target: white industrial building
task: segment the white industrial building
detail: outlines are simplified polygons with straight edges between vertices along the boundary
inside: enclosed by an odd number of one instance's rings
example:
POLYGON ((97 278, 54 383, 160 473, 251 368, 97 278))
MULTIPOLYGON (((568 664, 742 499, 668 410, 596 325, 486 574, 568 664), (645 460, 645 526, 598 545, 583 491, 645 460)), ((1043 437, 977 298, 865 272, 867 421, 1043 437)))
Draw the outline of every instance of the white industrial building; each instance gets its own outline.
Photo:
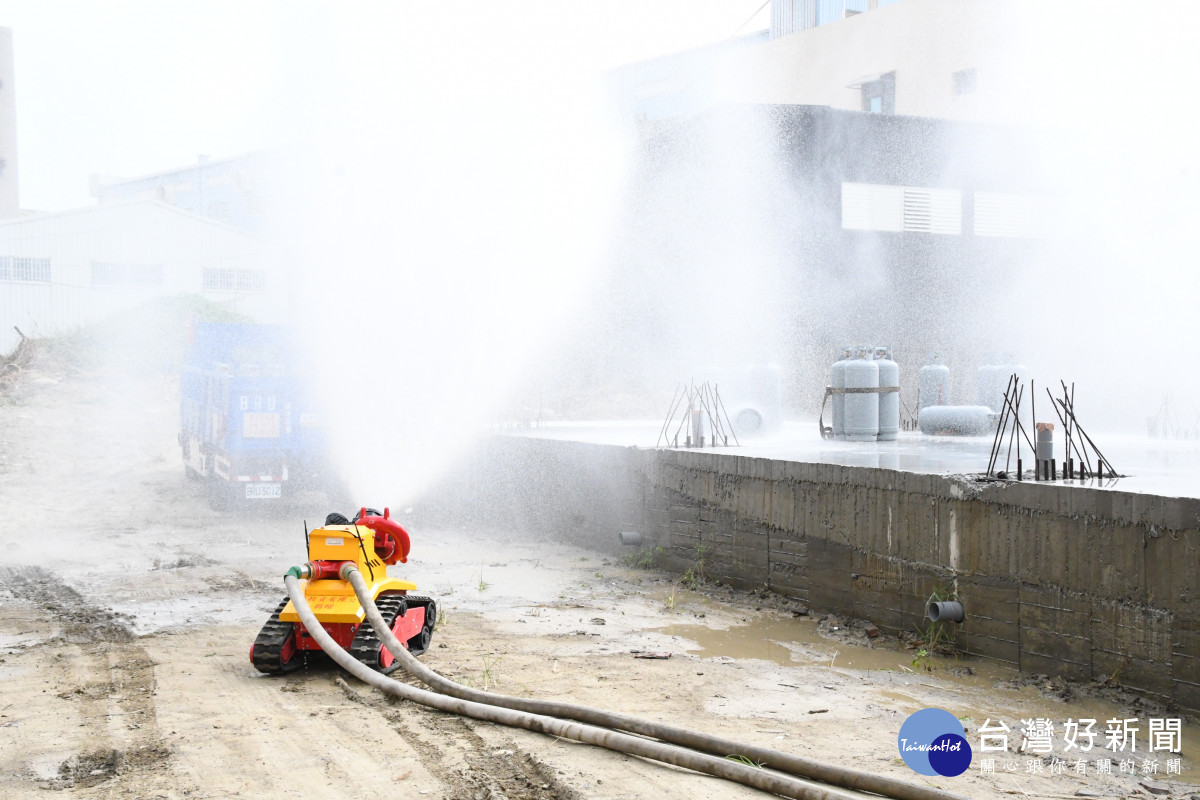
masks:
POLYGON ((614 89, 629 118, 648 128, 726 104, 811 105, 851 111, 999 124, 1058 124, 1066 121, 1063 108, 1074 109, 1071 98, 1093 96, 1088 82, 1101 73, 1107 80, 1119 75, 1099 43, 1084 47, 1074 37, 1095 34, 1092 20, 1105 15, 1078 0, 1039 4, 1026 0, 770 0, 770 29, 686 51, 629 65, 614 71, 614 89))
POLYGON ((264 322, 280 321, 284 297, 277 268, 276 250, 262 237, 154 200, 109 204, 0 221, 0 352, 9 352, 19 339, 16 327, 27 336, 53 335, 109 316, 158 296, 197 294, 264 322))
POLYGON ((12 30, 0 27, 0 355, 9 352, 23 335, 34 337, 61 334, 159 297, 193 293, 262 322, 281 322, 286 295, 277 269, 279 249, 249 230, 259 221, 257 200, 253 195, 265 156, 254 155, 212 162, 127 181, 96 181, 97 206, 58 212, 19 215, 12 30))
POLYGON ((16 104, 15 100, 13 34, 10 28, 0 27, 0 219, 14 217, 19 213, 18 174, 18 158, 16 128, 16 104))

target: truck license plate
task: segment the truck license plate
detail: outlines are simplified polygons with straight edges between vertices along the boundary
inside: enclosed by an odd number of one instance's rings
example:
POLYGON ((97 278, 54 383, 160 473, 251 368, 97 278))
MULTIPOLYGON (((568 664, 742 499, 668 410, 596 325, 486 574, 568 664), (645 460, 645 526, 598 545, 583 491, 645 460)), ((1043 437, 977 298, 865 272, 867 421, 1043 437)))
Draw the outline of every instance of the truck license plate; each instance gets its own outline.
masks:
POLYGON ((272 483, 259 482, 245 484, 245 499, 277 499, 281 498, 281 483, 272 483))

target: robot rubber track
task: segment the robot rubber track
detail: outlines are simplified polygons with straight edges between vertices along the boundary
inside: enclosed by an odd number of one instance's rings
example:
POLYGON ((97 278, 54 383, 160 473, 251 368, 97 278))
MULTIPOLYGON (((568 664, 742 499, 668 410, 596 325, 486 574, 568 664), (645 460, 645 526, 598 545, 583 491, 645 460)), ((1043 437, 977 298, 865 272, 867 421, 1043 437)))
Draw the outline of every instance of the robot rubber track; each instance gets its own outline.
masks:
POLYGON ((285 597, 259 632, 252 647, 252 664, 258 671, 268 674, 284 674, 295 670, 304 664, 304 654, 294 648, 296 628, 293 623, 280 621, 279 616, 290 600, 285 597), (284 652, 290 638, 292 642, 292 650, 287 661, 283 659, 284 652))
MULTIPOLYGON (((256 637, 252 651, 252 664, 261 673, 276 675, 292 672, 305 664, 308 653, 294 648, 296 629, 295 623, 281 621, 278 617, 289 602, 285 597, 256 637), (294 643, 286 661, 284 657, 289 639, 294 643)), ((413 595, 385 594, 378 599, 377 606, 389 627, 393 625, 397 617, 402 617, 412 608, 425 608, 426 618, 422 631, 407 641, 409 651, 418 657, 428 648, 437 614, 436 604, 430 597, 413 595)), ((386 667, 381 664, 383 645, 369 624, 363 622, 356 632, 349 651, 356 659, 375 670, 389 674, 398 667, 398 662, 393 662, 386 667)))

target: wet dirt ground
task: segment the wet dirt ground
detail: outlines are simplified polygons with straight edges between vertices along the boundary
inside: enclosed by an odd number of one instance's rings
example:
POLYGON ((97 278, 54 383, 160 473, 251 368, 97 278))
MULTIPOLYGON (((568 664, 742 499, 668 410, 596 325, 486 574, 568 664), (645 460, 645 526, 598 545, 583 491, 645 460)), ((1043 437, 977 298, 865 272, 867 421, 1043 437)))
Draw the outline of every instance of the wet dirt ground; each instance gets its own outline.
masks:
MULTIPOLYGON (((178 386, 170 379, 145 377, 114 383, 31 368, 0 400, 0 797, 159 798, 417 797, 442 798, 752 798, 761 793, 662 765, 532 733, 466 720, 389 699, 318 659, 283 679, 259 676, 247 659, 250 642, 283 593, 281 574, 303 556, 303 526, 324 518, 322 500, 281 507, 278 514, 243 517, 210 511, 203 486, 185 479, 175 439, 178 386)), ((690 591, 665 574, 625 566, 602 554, 525 537, 520 531, 441 530, 412 525, 413 556, 393 574, 411 579, 441 603, 441 619, 425 664, 463 682, 510 694, 564 699, 663 720, 972 796, 1100 797, 1199 796, 1192 752, 1200 736, 1194 720, 1183 721, 1182 755, 1145 751, 1148 720, 1176 715, 1110 687, 1104 692, 1025 678, 980 661, 918 657, 914 650, 846 621, 805 615, 793 601, 708 585, 690 591), (957 778, 926 778, 909 770, 897 755, 897 732, 909 713, 934 705, 961 717, 973 748, 986 721, 1008 724, 1010 751, 976 753, 971 769, 957 778), (1057 734, 1050 753, 1020 753, 1022 719, 1050 718, 1058 733, 1067 719, 1140 719, 1137 753, 1105 751, 1102 734, 1091 753, 1068 749, 1057 734)))

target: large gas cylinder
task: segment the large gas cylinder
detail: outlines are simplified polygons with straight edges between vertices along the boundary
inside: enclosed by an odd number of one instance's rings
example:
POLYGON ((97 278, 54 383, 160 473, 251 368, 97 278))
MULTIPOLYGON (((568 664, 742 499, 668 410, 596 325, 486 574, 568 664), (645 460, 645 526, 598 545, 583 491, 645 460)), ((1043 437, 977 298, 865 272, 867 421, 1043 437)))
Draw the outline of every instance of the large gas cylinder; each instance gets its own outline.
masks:
POLYGON ((924 408, 919 416, 919 426, 922 433, 929 435, 977 436, 987 435, 994 432, 998 421, 998 415, 986 406, 956 406, 937 405, 924 408))
POLYGON ((846 346, 842 351, 842 358, 833 364, 831 372, 831 387, 835 390, 832 397, 832 430, 835 438, 841 438, 845 437, 844 418, 844 404, 845 396, 840 390, 845 389, 845 366, 851 359, 852 349, 846 346))
POLYGON ((1018 384, 1024 384, 1027 378, 1027 368, 1019 363, 1014 355, 1006 353, 1003 358, 989 355, 987 363, 977 369, 977 404, 989 407, 994 411, 999 412, 1004 404, 1003 400, 1011 377, 1014 373, 1018 376, 1018 384))
MULTIPOLYGON (((875 392, 847 392, 845 396, 844 411, 844 422, 846 438, 852 441, 876 441, 879 430, 879 394, 875 392)), ((845 389, 877 389, 879 385, 879 365, 871 359, 871 349, 864 346, 857 349, 854 357, 845 364, 845 389)))
POLYGON ((738 437, 762 434, 778 429, 782 423, 782 370, 775 364, 757 364, 743 368, 729 371, 725 384, 721 384, 722 401, 729 414, 735 432, 738 437))
POLYGON ((978 367, 977 373, 977 388, 976 405, 986 406, 997 412, 1001 409, 1005 392, 1012 373, 1004 366, 993 363, 978 367))
POLYGON ((950 386, 949 382, 950 372, 948 367, 940 363, 939 357, 935 354, 930 356, 926 365, 922 366, 919 372, 919 409, 937 405, 946 405, 948 400, 950 386))
POLYGON ((879 397, 879 424, 878 441, 891 441, 896 439, 899 431, 900 417, 899 376, 899 365, 890 358, 890 347, 877 347, 874 353, 874 363, 878 365, 879 373, 879 387, 884 390, 894 386, 894 391, 882 391, 879 397))

